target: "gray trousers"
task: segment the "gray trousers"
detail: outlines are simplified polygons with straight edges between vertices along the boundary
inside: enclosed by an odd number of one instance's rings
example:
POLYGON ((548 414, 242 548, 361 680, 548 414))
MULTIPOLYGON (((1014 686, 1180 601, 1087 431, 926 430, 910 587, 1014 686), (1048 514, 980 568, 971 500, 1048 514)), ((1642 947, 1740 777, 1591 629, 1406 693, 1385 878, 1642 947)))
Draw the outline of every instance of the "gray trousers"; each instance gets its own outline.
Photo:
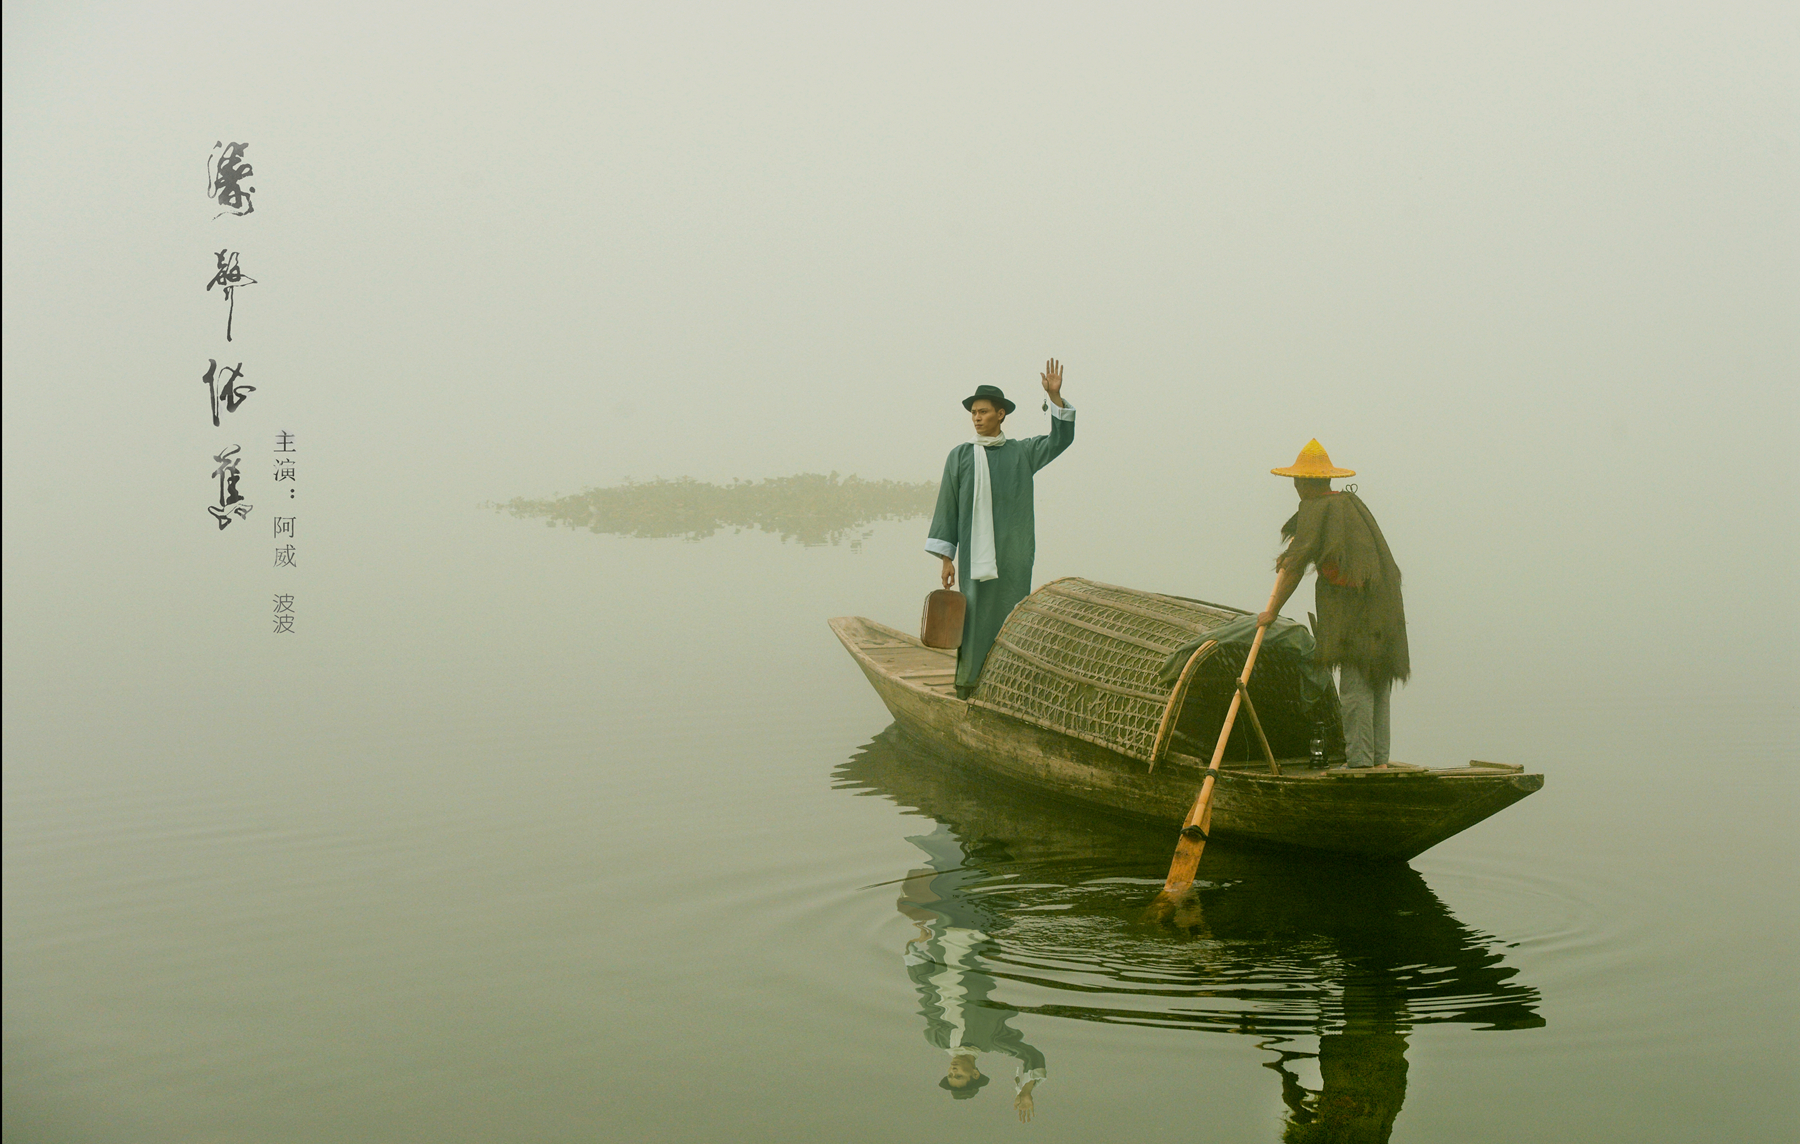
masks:
POLYGON ((1347 767, 1362 768, 1386 764, 1389 760, 1390 737, 1389 708, 1391 680, 1376 686, 1360 668, 1342 664, 1339 669, 1339 692, 1343 721, 1347 767))

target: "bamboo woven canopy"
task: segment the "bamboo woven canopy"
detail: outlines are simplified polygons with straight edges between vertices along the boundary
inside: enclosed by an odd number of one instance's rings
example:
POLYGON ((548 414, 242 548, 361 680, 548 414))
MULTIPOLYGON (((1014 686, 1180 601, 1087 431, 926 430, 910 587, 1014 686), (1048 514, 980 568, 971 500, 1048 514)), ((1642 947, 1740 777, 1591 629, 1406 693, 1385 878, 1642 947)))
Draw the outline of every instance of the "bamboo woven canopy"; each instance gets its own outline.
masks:
MULTIPOLYGON (((1157 682, 1166 660, 1179 648, 1248 613, 1240 609, 1071 577, 1047 583, 1018 605, 1005 622, 985 660, 972 703, 1155 765, 1178 737, 1212 741, 1245 651, 1202 641, 1173 685, 1157 682), (1184 711, 1191 690, 1198 710, 1184 711)), ((1273 708, 1282 734, 1271 728, 1270 738, 1304 742, 1304 721, 1288 717, 1299 713, 1298 679, 1291 670, 1268 673, 1259 665, 1258 707, 1273 708)))

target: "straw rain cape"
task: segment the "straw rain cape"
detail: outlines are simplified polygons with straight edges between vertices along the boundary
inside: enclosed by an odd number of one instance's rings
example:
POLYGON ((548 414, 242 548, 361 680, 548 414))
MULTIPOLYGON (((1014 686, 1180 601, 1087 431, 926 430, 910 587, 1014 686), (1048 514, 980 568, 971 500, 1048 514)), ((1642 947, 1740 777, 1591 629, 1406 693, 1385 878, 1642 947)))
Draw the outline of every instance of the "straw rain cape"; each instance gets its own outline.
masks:
POLYGON ((1347 664, 1363 669, 1376 681, 1405 681, 1410 675, 1410 661, 1401 588, 1401 574, 1372 514, 1355 493, 1345 491, 1300 502, 1299 510, 1282 528, 1290 543, 1276 562, 1279 569, 1318 567, 1316 606, 1318 624, 1315 662, 1328 666, 1347 664))

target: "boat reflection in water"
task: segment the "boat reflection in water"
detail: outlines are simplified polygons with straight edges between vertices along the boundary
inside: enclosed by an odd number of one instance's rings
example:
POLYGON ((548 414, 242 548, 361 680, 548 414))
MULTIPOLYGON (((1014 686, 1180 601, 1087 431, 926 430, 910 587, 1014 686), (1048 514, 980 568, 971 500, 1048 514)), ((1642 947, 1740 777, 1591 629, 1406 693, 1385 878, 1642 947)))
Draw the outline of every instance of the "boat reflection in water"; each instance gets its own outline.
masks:
POLYGON ((1046 799, 943 762, 890 728, 835 771, 839 788, 883 796, 933 822, 910 839, 922 852, 923 864, 888 885, 898 887, 898 908, 916 928, 904 951, 907 971, 917 987, 927 1041, 950 1056, 941 1085, 963 1100, 989 1083, 980 1062, 1008 1056, 1020 1117, 1030 1118, 1048 1063, 1025 1038, 1031 1024, 1050 1017, 1242 1034, 1255 1038, 1280 1082, 1287 1113, 1283 1141, 1386 1142, 1405 1097, 1407 1033, 1423 1023, 1458 1023, 1494 1031, 1541 1027, 1540 996, 1503 963, 1498 940, 1460 924, 1410 867, 1208 847, 1197 889, 1167 926, 1140 921, 1172 852, 1170 832, 1046 799), (1315 1056, 1319 1085, 1310 1089, 1301 1078, 1315 1056), (1300 1051, 1315 1036, 1317 1053, 1300 1051))

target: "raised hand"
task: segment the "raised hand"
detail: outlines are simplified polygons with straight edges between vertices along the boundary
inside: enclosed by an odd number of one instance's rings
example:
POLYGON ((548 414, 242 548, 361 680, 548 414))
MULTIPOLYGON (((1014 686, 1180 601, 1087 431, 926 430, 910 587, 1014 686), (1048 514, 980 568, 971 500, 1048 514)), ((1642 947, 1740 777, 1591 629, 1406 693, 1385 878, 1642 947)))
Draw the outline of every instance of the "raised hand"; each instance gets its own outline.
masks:
POLYGON ((1029 1122, 1032 1118, 1034 1110, 1034 1101, 1029 1086, 1015 1097, 1014 1107, 1021 1122, 1029 1122))
POLYGON ((1062 384, 1062 366, 1057 360, 1051 359, 1047 361, 1045 369, 1041 376, 1042 385, 1047 395, 1059 406, 1063 404, 1060 395, 1062 384))

